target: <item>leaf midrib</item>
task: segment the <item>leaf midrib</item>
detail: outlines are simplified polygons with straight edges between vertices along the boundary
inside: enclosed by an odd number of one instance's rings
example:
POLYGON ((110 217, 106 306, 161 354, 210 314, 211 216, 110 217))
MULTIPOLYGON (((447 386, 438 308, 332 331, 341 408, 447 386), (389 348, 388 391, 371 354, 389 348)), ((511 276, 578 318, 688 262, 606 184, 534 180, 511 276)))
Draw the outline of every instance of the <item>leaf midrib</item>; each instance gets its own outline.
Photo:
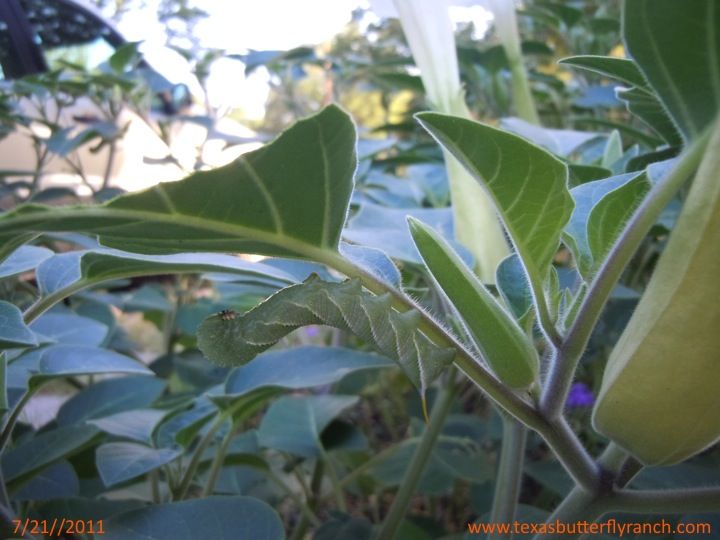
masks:
MULTIPOLYGON (((16 228, 21 228, 24 222, 31 225, 30 229, 38 233, 42 232, 42 227, 32 227, 33 223, 40 221, 47 223, 72 218, 92 217, 96 218, 109 217, 188 226, 213 232, 224 233, 239 239, 250 239, 277 246, 304 257, 325 255, 324 260, 328 253, 337 251, 334 247, 324 244, 318 246, 310 244, 299 238, 280 233, 234 224, 205 219, 183 214, 171 214, 122 209, 106 208, 98 209, 79 208, 75 209, 53 210, 51 214, 42 216, 40 212, 36 212, 15 216, 11 222, 16 228)), ((101 236, 112 236, 112 229, 128 226, 124 224, 94 227, 95 234, 101 236)), ((0 234, 4 233, 3 228, 0 224, 0 234)), ((132 242, 134 238, 128 238, 128 243, 132 242)), ((125 238, 120 235, 114 238, 125 238)))

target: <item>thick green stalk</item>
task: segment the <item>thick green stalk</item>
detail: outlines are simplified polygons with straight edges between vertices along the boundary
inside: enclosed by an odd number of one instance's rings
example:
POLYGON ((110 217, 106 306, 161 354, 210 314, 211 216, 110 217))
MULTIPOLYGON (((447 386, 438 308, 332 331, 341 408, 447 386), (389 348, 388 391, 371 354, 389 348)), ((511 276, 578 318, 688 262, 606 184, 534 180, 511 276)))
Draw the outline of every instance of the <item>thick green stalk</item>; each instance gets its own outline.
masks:
POLYGON ((511 68, 511 80, 514 106, 518 116, 522 119, 533 124, 540 125, 539 117, 537 112, 527 76, 527 72, 521 55, 518 59, 509 59, 511 68))
POLYGON ((654 185, 630 220, 612 248, 591 284, 575 319, 553 359, 541 399, 541 409, 545 415, 551 418, 558 417, 561 413, 569 391, 577 364, 587 345, 588 340, 611 293, 637 249, 658 218, 661 212, 673 198, 681 186, 691 177, 701 160, 708 143, 710 130, 708 130, 690 145, 670 172, 654 185))
MULTIPOLYGON (((583 522, 592 523, 604 514, 607 510, 603 503, 603 499, 600 495, 588 492, 576 486, 546 521, 547 525, 558 523, 574 525, 578 522, 583 522)), ((534 536, 533 540, 555 540, 560 536, 557 534, 538 534, 534 536)), ((584 534, 584 530, 575 529, 575 533, 562 535, 562 539, 569 538, 567 539, 579 538, 584 534)))
POLYGON ((501 41, 510 66, 513 102, 517 116, 526 121, 540 126, 539 118, 528 80, 523 58, 515 10, 515 0, 490 0, 490 8, 493 13, 496 32, 501 41))
MULTIPOLYGON (((527 428, 513 418, 503 414, 503 431, 502 444, 498 470, 495 480, 495 489, 490 521, 492 523, 512 523, 515 519, 521 485, 527 435, 527 428)), ((512 534, 500 536, 494 535, 493 538, 512 538, 512 534)))
POLYGON ((406 513, 411 499, 414 494, 433 449, 447 418, 456 394, 457 386, 455 380, 455 370, 450 370, 446 384, 441 389, 433 405, 429 421, 406 471, 389 511, 375 540, 393 540, 406 513))

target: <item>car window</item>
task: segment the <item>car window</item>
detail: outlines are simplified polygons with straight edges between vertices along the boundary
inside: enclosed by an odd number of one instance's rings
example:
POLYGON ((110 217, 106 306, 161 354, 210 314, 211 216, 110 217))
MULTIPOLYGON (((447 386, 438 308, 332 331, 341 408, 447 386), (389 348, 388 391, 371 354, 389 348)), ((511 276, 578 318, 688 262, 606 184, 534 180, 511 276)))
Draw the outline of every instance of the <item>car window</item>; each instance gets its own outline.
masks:
POLYGON ((21 0, 29 21, 35 33, 35 40, 42 50, 49 68, 60 67, 61 60, 77 64, 89 69, 94 68, 111 56, 115 49, 112 42, 117 41, 115 32, 103 21, 74 3, 60 0, 21 0))

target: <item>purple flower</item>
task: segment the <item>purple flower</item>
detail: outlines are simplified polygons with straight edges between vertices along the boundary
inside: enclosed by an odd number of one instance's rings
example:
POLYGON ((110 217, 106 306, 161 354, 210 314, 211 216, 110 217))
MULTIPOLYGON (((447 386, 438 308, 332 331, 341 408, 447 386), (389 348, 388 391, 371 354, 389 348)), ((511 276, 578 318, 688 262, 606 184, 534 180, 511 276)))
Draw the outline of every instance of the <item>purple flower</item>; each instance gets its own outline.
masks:
POLYGON ((595 401, 595 397, 586 383, 578 382, 573 384, 570 390, 567 402, 567 407, 572 408, 589 407, 593 405, 595 401))
POLYGON ((317 326, 308 326, 306 327, 305 328, 305 333, 307 337, 311 338, 315 337, 319 334, 319 330, 317 326))

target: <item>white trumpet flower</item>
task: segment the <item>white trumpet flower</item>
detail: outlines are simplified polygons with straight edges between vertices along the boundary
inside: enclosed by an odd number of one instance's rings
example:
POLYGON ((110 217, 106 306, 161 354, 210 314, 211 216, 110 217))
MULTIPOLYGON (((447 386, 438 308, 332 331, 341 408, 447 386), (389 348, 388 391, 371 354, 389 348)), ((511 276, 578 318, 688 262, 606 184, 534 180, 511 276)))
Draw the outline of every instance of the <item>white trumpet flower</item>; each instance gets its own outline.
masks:
MULTIPOLYGON (((470 118, 470 114, 465 102, 460 78, 452 23, 449 16, 447 2, 443 0, 393 0, 416 64, 420 70, 428 100, 434 109, 443 113, 470 118)), ((493 203, 479 184, 452 155, 445 151, 444 155, 452 199, 456 237, 475 257, 477 274, 485 283, 494 283, 496 266, 510 253, 509 248, 493 203)), ((378 14, 387 16, 389 5, 375 0, 372 4, 378 14)))

